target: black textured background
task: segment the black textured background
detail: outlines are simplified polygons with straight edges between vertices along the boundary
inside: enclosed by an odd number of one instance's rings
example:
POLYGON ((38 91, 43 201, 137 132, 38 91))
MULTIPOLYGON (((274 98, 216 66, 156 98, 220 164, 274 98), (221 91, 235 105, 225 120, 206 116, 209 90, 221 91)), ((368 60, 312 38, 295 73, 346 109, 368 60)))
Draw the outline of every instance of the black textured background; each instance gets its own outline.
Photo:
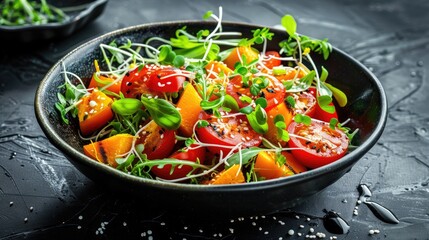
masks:
POLYGON ((429 239, 429 111, 428 103, 429 81, 428 73, 429 59, 429 2, 424 0, 407 1, 403 0, 327 1, 269 1, 259 0, 237 1, 203 1, 135 0, 119 1, 111 0, 100 17, 70 37, 41 43, 23 44, 2 44, 0 51, 0 239, 132 239, 305 239, 306 235, 321 232, 326 234, 326 240, 335 235, 338 239, 429 239), (279 25, 280 18, 286 13, 294 15, 298 23, 298 32, 318 38, 328 38, 332 44, 350 54, 372 70, 382 83, 387 93, 389 104, 389 114, 386 128, 377 145, 367 154, 340 180, 323 191, 306 199, 298 206, 269 215, 219 220, 195 220, 152 211, 150 206, 139 204, 138 200, 129 197, 113 196, 78 172, 48 141, 40 130, 34 115, 33 103, 35 90, 46 72, 57 60, 82 43, 98 35, 120 28, 144 23, 177 20, 199 19, 209 9, 216 13, 219 5, 223 6, 225 20, 255 23, 270 26, 279 25), (361 184, 367 184, 373 192, 371 199, 390 209, 400 220, 400 224, 389 224, 380 220, 364 205, 356 205, 359 194, 357 187, 361 184), (335 210, 350 224, 349 234, 331 234, 322 225, 323 210, 335 210), (380 230, 378 234, 370 235, 369 230, 380 230), (287 235, 290 228, 296 233, 292 236, 287 235))

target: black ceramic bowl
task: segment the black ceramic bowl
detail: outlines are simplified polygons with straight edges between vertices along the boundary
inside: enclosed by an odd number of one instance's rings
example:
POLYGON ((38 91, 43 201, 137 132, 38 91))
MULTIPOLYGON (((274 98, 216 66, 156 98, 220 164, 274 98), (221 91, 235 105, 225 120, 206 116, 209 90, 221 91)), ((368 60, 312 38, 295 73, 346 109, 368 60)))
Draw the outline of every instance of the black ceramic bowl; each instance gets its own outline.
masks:
POLYGON ((51 23, 39 25, 8 26, 0 26, 0 33, 1 37, 0 41, 9 43, 10 42, 20 42, 24 43, 47 40, 57 38, 62 38, 70 35, 90 22, 99 16, 104 10, 108 0, 48 0, 48 3, 64 11, 64 13, 69 17, 64 22, 58 23, 51 23))
MULTIPOLYGON (((339 160, 326 166, 290 177, 253 183, 217 186, 195 185, 163 182, 141 178, 129 175, 93 160, 83 154, 82 147, 84 143, 78 136, 78 124, 74 122, 68 126, 62 123, 59 115, 54 106, 57 99, 58 86, 63 84, 62 70, 61 63, 65 64, 67 70, 85 78, 90 78, 94 70, 93 65, 94 59, 101 59, 99 43, 109 43, 114 39, 121 41, 128 39, 140 42, 152 36, 158 36, 168 38, 179 28, 186 26, 188 31, 195 32, 201 29, 213 29, 215 25, 210 22, 190 21, 147 24, 123 29, 109 33, 94 39, 82 45, 71 52, 52 67, 40 84, 36 94, 35 103, 35 112, 40 125, 49 140, 66 155, 69 160, 81 171, 90 178, 112 190, 140 196, 142 200, 152 203, 154 207, 158 206, 189 213, 203 212, 207 214, 232 215, 242 215, 263 214, 276 211, 291 206, 307 196, 317 193, 343 176, 376 142, 382 133, 386 122, 387 104, 385 93, 380 83, 373 74, 360 63, 341 51, 334 48, 328 60, 314 54, 313 58, 317 65, 326 67, 329 71, 329 82, 346 92, 349 99, 348 104, 343 108, 339 109, 340 120, 350 119, 349 127, 361 129, 354 142, 358 147, 339 160)), ((223 31, 239 31, 249 38, 251 30, 262 27, 238 23, 223 23, 223 31)), ((287 38, 287 34, 282 30, 271 29, 276 34, 267 49, 278 49, 278 42, 287 38)))

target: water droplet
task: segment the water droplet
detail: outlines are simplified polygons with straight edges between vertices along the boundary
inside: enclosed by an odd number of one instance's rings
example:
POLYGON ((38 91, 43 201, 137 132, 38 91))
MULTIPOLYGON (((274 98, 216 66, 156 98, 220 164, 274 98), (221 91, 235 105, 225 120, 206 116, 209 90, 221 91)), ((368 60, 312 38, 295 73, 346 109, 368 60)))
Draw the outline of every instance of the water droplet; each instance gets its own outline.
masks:
POLYGON ((387 223, 398 224, 399 222, 398 218, 395 216, 393 212, 381 205, 375 202, 369 201, 365 202, 365 203, 374 214, 375 215, 381 220, 387 223))
POLYGON ((9 158, 9 160, 11 160, 15 158, 17 154, 16 152, 12 152, 9 158))
POLYGON ((366 184, 361 184, 360 186, 359 184, 358 190, 360 194, 359 199, 362 202, 368 201, 366 200, 372 196, 372 193, 369 188, 366 184))
POLYGON ((410 74, 411 77, 416 77, 417 75, 416 71, 411 71, 410 74))
POLYGON ((346 220, 345 220, 335 212, 333 211, 328 211, 330 212, 326 212, 326 214, 323 218, 323 224, 327 231, 334 234, 345 234, 349 232, 350 226, 347 222, 346 220))
POLYGON ((420 59, 417 63, 418 68, 419 67, 422 67, 424 64, 425 63, 421 60, 420 59))

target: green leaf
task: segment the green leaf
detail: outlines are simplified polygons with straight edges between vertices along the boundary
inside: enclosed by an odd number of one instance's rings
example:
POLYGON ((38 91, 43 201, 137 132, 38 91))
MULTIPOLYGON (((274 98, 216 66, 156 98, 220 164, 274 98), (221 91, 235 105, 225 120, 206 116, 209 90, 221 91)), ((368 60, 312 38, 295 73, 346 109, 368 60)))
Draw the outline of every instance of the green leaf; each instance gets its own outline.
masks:
POLYGON ((328 76, 328 72, 327 69, 322 66, 321 69, 322 71, 320 77, 320 81, 325 82, 328 76))
POLYGON ((143 104, 142 102, 137 99, 129 98, 122 98, 124 99, 115 100, 112 104, 112 109, 115 113, 126 116, 127 115, 131 115, 138 111, 138 110, 142 108, 143 104))
POLYGON ((209 122, 205 120, 199 120, 197 124, 197 127, 200 128, 209 126, 209 122))
POLYGON ((226 94, 225 97, 225 99, 222 106, 225 107, 229 108, 230 109, 235 112, 239 111, 239 106, 237 102, 234 97, 233 97, 230 95, 226 94))
POLYGON ((247 106, 242 108, 239 110, 240 113, 249 114, 253 111, 253 108, 251 106, 247 106))
POLYGON ((334 118, 331 118, 329 124, 329 125, 331 129, 335 129, 335 127, 336 127, 338 123, 338 119, 334 118))
POLYGON ((332 84, 325 83, 326 86, 331 90, 333 95, 337 102, 340 107, 344 107, 347 103, 348 102, 346 94, 339 89, 331 85, 332 84))
POLYGON ((222 95, 220 97, 212 101, 204 100, 203 99, 200 103, 201 108, 204 110, 214 109, 219 107, 222 106, 223 103, 225 99, 225 97, 226 96, 222 95))
POLYGON ((297 114, 296 116, 295 114, 294 121, 298 123, 302 123, 306 125, 307 126, 309 126, 311 123, 311 118, 308 116, 300 114, 297 114))
POLYGON ((203 19, 206 20, 212 16, 213 12, 212 11, 208 11, 203 15, 203 19))
POLYGON ((267 116, 265 110, 259 105, 257 105, 254 111, 248 114, 246 114, 247 120, 248 118, 249 123, 253 129, 254 130, 258 133, 263 134, 267 132, 268 130, 267 116))
POLYGON ((329 113, 334 113, 335 111, 335 107, 332 105, 330 105, 332 101, 332 98, 330 96, 324 95, 322 96, 317 97, 317 101, 321 109, 329 113))
POLYGON ((292 37, 294 37, 296 33, 297 25, 295 20, 293 16, 291 15, 284 15, 281 20, 281 24, 285 29, 288 34, 292 37))
POLYGON ((172 62, 173 66, 176 66, 174 67, 178 68, 182 67, 185 63, 185 58, 181 55, 177 55, 172 62))
POLYGON ((163 99, 155 98, 150 98, 142 97, 141 101, 145 107, 149 112, 149 113, 152 118, 157 124, 163 128, 170 130, 174 130, 180 127, 181 121, 181 116, 179 111, 168 101, 163 99))
MULTIPOLYGON (((307 90, 312 84, 314 80, 316 75, 314 70, 313 70, 299 80, 298 83, 293 83, 293 85, 286 91, 291 92, 301 92, 307 90)), ((286 82, 290 82, 288 81, 283 81, 286 82)), ((285 84, 284 82, 283 84, 285 84)))
POLYGON ((240 152, 234 153, 229 159, 228 157, 227 163, 230 165, 225 164, 225 167, 228 168, 234 165, 239 164, 246 164, 254 157, 260 152, 264 150, 264 149, 256 147, 252 147, 244 149, 241 150, 241 154, 240 156, 240 152))
POLYGON ((258 98, 255 100, 255 103, 256 105, 260 105, 262 108, 266 108, 267 106, 267 100, 264 98, 258 98))

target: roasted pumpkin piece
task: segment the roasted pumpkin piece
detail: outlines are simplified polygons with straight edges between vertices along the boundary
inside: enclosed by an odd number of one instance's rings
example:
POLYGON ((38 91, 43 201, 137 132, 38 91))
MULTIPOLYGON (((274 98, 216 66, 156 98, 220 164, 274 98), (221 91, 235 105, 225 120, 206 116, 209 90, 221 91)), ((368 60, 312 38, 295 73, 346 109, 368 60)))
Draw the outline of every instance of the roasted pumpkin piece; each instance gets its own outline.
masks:
POLYGON ((118 134, 111 137, 99 141, 84 145, 83 149, 85 154, 91 158, 99 162, 107 164, 113 167, 117 166, 116 158, 123 157, 123 155, 130 151, 132 147, 133 140, 133 136, 129 134, 118 134))
POLYGON ((184 136, 189 137, 193 134, 193 128, 195 124, 199 119, 199 115, 202 110, 200 103, 202 99, 201 98, 195 89, 192 85, 193 84, 189 84, 185 87, 184 91, 177 104, 177 108, 178 108, 182 118, 181 123, 179 129, 180 133, 184 136))
POLYGON ((240 165, 236 164, 229 168, 224 170, 217 174, 214 178, 210 180, 208 184, 210 185, 223 184, 231 184, 244 183, 245 179, 240 167, 240 165))
POLYGON ((105 126, 113 117, 113 112, 111 108, 113 101, 110 97, 105 94, 97 89, 94 89, 91 93, 81 98, 81 103, 77 105, 79 123, 81 132, 83 136, 89 135, 99 129, 105 126))
POLYGON ((228 56, 224 61, 225 64, 231 69, 235 69, 235 64, 238 62, 243 62, 241 63, 247 64, 259 58, 259 54, 258 51, 253 48, 249 46, 240 46, 235 48, 234 48, 228 56), (244 61, 245 58, 245 63, 244 61))
POLYGON ((295 159, 291 154, 286 152, 282 152, 282 155, 286 157, 286 163, 282 164, 276 161, 276 157, 274 152, 265 151, 261 151, 258 155, 255 162, 254 169, 258 176, 267 179, 273 179, 288 176, 294 175, 295 173, 299 173, 307 170, 306 168, 299 163, 295 159))

